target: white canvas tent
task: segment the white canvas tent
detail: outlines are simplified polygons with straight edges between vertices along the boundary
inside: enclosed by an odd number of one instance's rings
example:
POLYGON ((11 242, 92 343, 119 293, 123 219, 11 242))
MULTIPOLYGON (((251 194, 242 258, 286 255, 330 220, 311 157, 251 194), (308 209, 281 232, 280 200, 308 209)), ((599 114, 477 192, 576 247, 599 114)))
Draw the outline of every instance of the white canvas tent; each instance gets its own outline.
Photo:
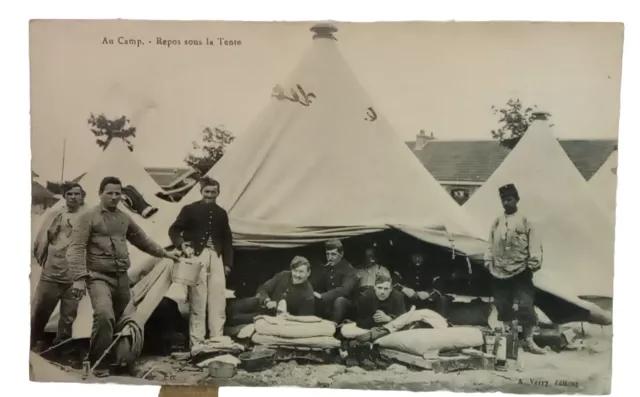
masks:
POLYGON ((592 177, 588 182, 589 185, 594 193, 611 212, 615 216, 616 203, 617 183, 618 152, 617 148, 609 157, 596 173, 592 177))
MULTIPOLYGON (((334 26, 316 25, 312 42, 298 65, 281 84, 275 86, 268 104, 244 133, 239 136, 209 174, 221 183, 221 194, 217 202, 230 213, 235 244, 241 246, 286 247, 307 244, 335 237, 341 238, 401 225, 415 230, 426 240, 448 246, 452 235, 464 239, 477 237, 479 232, 457 204, 409 150, 365 91, 339 51, 334 26)), ((183 205, 200 199, 199 189, 193 189, 180 201, 183 205)))
MULTIPOLYGON (((146 171, 136 160, 133 153, 129 151, 122 139, 114 139, 107 148, 98 158, 93 167, 78 181, 83 187, 87 194, 85 201, 87 208, 93 207, 99 203, 98 191, 101 180, 107 176, 115 176, 121 179, 124 186, 133 185, 149 204, 159 209, 157 213, 146 219, 137 214, 132 213, 122 203, 119 208, 130 215, 150 236, 152 231, 159 227, 160 214, 169 210, 175 204, 167 202, 154 195, 161 189, 146 171)), ((78 315, 78 320, 74 326, 74 337, 86 337, 87 323, 89 332, 91 328, 92 310, 88 296, 85 296, 80 303, 78 315)), ((129 249, 132 263, 149 263, 149 256, 130 244, 129 249)), ((31 279, 32 297, 39 280, 41 268, 36 265, 32 267, 31 279)), ((47 332, 55 332, 59 315, 59 305, 46 328, 47 332)), ((130 277, 136 281, 140 279, 142 270, 149 271, 133 265, 130 271, 130 277)), ((48 211, 56 210, 65 203, 63 199, 48 211)), ((37 233, 38 229, 34 229, 33 234, 37 233)))
MULTIPOLYGON (((112 140, 106 150, 99 155, 94 165, 78 181, 87 193, 85 202, 88 207, 94 206, 99 203, 98 191, 101 180, 107 176, 115 176, 121 179, 124 186, 133 185, 142 195, 149 204, 160 209, 159 214, 163 211, 165 206, 173 204, 157 197, 156 194, 162 190, 142 166, 136 160, 134 155, 122 140, 117 138, 112 140)), ((144 219, 136 214, 132 214, 122 203, 119 208, 131 214, 138 223, 146 230, 152 225, 155 225, 159 218, 157 213, 148 219, 144 219)), ((57 210, 66 203, 61 199, 43 215, 41 219, 48 213, 57 210)))
MULTIPOLYGON (((235 247, 295 247, 334 238, 344 238, 393 227, 423 241, 455 249, 470 256, 481 255, 485 247, 484 228, 480 229, 463 208, 456 203, 410 151, 395 132, 360 84, 339 51, 334 28, 324 25, 316 25, 312 42, 299 64, 282 83, 276 86, 266 107, 243 134, 242 133, 208 174, 222 183, 218 203, 229 212, 235 247)), ((565 291, 554 289, 551 294, 600 317, 597 321, 607 322, 598 310, 565 291)), ((200 199, 199 189, 192 189, 181 201, 181 206, 200 199)), ((165 220, 167 229, 177 216, 177 211, 165 220)))
POLYGON ((513 182, 519 191, 521 199, 519 209, 529 217, 539 230, 543 246, 543 269, 535 275, 536 285, 542 289, 550 289, 577 296, 589 296, 612 297, 613 289, 614 244, 613 221, 599 204, 584 179, 563 150, 545 120, 535 120, 518 144, 481 188, 470 199, 464 206, 486 231, 487 237, 493 220, 503 211, 498 193, 498 187, 513 182))

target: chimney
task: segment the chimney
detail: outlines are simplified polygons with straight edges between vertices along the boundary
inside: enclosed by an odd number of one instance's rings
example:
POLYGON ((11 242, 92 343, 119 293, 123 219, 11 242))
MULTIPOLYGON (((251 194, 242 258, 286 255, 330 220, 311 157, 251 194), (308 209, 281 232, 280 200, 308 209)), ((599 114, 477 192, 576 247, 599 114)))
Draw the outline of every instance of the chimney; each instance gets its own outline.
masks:
POLYGON ((414 150, 419 150, 423 149, 426 144, 430 141, 435 139, 433 132, 430 132, 428 136, 425 131, 426 130, 420 130, 420 133, 416 135, 416 138, 414 146, 414 150))
POLYGON ((532 115, 533 120, 541 120, 546 121, 549 119, 547 113, 542 111, 535 111, 537 112, 533 112, 532 115))
POLYGON ((317 39, 324 38, 328 39, 337 40, 333 34, 339 30, 332 24, 328 23, 319 23, 310 28, 310 31, 314 32, 313 39, 317 39))

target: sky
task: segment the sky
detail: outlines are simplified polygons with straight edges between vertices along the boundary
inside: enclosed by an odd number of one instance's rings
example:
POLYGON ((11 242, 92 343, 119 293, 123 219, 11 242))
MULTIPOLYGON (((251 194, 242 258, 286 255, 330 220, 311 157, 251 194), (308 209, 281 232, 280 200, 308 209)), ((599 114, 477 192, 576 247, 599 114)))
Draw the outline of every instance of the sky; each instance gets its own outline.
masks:
MULTIPOLYGON (((68 180, 86 171, 101 152, 86 122, 92 112, 114 117, 126 115, 137 129, 134 154, 143 166, 184 167, 184 158, 204 127, 223 125, 239 137, 268 102, 274 85, 282 81, 296 67, 306 49, 313 44, 310 23, 107 21, 37 21, 30 24, 31 122, 32 168, 45 179, 57 181, 61 178, 63 142, 67 141, 63 177, 68 180), (118 44, 118 37, 143 41, 142 46, 118 44), (219 46, 219 38, 241 41, 241 45, 219 46), (158 40, 181 40, 182 46, 157 45, 158 40), (184 46, 186 40, 202 40, 202 46, 184 46), (105 38, 114 40, 114 44, 101 44, 105 38), (217 44, 207 47, 206 38, 217 44)), ((555 134, 560 138, 615 139, 618 133, 622 55, 622 25, 597 23, 471 23, 415 22, 409 23, 338 23, 336 36, 341 53, 376 105, 403 140, 412 140, 422 128, 440 140, 491 139, 490 131, 499 125, 490 107, 503 105, 511 98, 519 98, 526 105, 536 105, 552 114, 555 134)))

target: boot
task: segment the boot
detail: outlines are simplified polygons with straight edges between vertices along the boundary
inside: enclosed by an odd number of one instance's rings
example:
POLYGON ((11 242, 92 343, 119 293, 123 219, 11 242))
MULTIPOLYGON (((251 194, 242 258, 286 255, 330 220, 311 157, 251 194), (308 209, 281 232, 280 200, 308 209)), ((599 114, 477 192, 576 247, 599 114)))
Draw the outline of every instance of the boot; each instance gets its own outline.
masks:
POLYGON ((345 366, 348 367, 355 367, 359 365, 357 358, 356 359, 357 353, 357 344, 354 340, 349 342, 343 342, 343 350, 346 351, 345 366))
POLYGON ((370 355, 371 349, 369 344, 362 346, 358 346, 356 349, 357 353, 356 357, 361 367, 367 371, 372 371, 377 369, 376 365, 371 359, 370 355))
POLYGON ((378 369, 384 370, 388 368, 391 364, 388 360, 381 355, 379 350, 377 346, 373 346, 371 352, 371 357, 374 363, 378 369))
POLYGON ((538 355, 542 355, 546 354, 546 351, 538 346, 535 342, 533 338, 533 327, 527 326, 528 327, 523 327, 524 345, 523 347, 525 351, 538 355))

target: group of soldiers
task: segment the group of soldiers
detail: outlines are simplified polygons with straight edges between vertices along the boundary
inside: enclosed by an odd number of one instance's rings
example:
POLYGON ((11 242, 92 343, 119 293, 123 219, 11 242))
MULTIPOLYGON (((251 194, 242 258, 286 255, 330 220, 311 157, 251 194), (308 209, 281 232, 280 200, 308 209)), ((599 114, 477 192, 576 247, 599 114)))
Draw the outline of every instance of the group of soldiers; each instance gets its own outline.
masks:
MULTIPOLYGON (((85 208, 84 201, 87 192, 77 183, 64 184, 63 191, 65 205, 47 216, 35 240, 33 253, 42 271, 32 307, 31 349, 44 350, 44 329, 59 301, 60 319, 55 343, 69 339, 80 299, 88 292, 94 311, 89 357, 92 365, 100 360, 112 342, 116 326, 131 298, 130 282, 127 272, 130 266, 128 243, 155 257, 179 261, 181 257, 191 257, 202 265, 197 285, 188 288, 190 352, 195 356, 209 340, 222 336, 225 325, 251 323, 256 315, 276 313, 279 303, 285 302, 287 312, 293 315, 315 315, 340 324, 350 319, 363 329, 379 329, 407 311, 408 305, 442 312, 444 298, 434 286, 434 279, 424 276, 428 267, 422 252, 413 253, 410 264, 401 272, 391 272, 377 261, 373 247, 366 252, 366 266, 356 270, 345 258, 342 243, 338 240, 326 241, 326 264, 312 269, 307 258, 298 256, 293 259, 288 270, 277 274, 259 287, 254 297, 234 300, 227 306, 226 279, 233 265, 232 235, 227 212, 216 203, 220 190, 220 183, 206 176, 199 181, 202 199, 184 206, 168 231, 174 250, 169 251, 150 239, 130 216, 117 208, 122 196, 122 182, 116 177, 105 177, 99 187, 100 204, 92 208, 85 208)), ((492 288, 499 319, 508 328, 515 316, 523 328, 525 348, 537 354, 545 353, 533 341, 532 331, 537 321, 534 305, 533 273, 541 269, 542 247, 530 222, 518 209, 519 195, 514 185, 510 184, 498 189, 505 213, 497 217, 491 228, 484 263, 492 278, 492 288)), ((104 359, 94 370, 95 376, 109 376, 109 361, 104 359)))

